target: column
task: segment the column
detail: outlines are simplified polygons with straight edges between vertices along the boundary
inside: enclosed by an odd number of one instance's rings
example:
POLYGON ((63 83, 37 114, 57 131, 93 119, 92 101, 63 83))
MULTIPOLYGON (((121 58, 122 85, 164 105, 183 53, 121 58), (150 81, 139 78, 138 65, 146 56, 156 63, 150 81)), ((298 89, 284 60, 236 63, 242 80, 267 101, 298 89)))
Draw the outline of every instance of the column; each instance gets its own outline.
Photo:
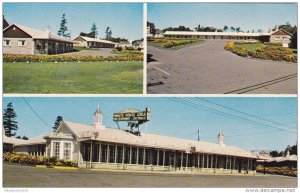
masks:
POLYGON ((122 164, 124 164, 125 152, 125 146, 123 145, 122 158, 122 164))
POLYGON ((199 163, 200 165, 200 154, 198 154, 198 161, 197 159, 198 163, 197 165, 199 169, 200 166, 199 163))
POLYGON ((230 170, 231 168, 231 157, 229 157, 230 163, 230 170))
POLYGON ((182 169, 183 159, 183 151, 181 154, 181 167, 182 169))
POLYGON ((235 171, 235 156, 233 159, 233 168, 235 171))
POLYGON ((188 153, 186 153, 186 166, 184 167, 188 167, 188 153))
POLYGON ((115 154, 114 163, 116 163, 117 159, 117 144, 115 144, 115 154))
MULTIPOLYGON (((91 143, 90 154, 90 165, 92 162, 92 152, 93 148, 92 145, 92 141, 91 139, 91 143)), ((91 164, 90 167, 91 169, 91 164)))
POLYGON ((145 153, 145 148, 143 148, 143 153, 144 151, 143 156, 143 165, 145 165, 145 155, 146 151, 145 153))
POLYGON ((163 150, 163 167, 165 164, 165 150, 163 150))
POLYGON ((109 163, 110 152, 109 143, 107 145, 107 154, 106 163, 109 163))
POLYGON ((203 155, 202 158, 202 168, 204 168, 204 163, 205 157, 204 156, 206 155, 202 154, 203 155))
POLYGON ((213 168, 213 155, 211 155, 211 168, 213 168))
POLYGON ((139 149, 141 148, 137 147, 136 150, 137 148, 137 157, 136 164, 139 164, 139 149))
POLYGON ((157 167, 159 164, 159 150, 158 148, 157 155, 157 167))
POLYGON ((129 164, 131 164, 132 154, 132 146, 130 146, 130 153, 129 160, 129 164))
POLYGON ((100 159, 98 161, 100 164, 101 160, 101 141, 99 144, 99 154, 98 158, 100 159))
POLYGON ((218 167, 217 162, 218 164, 217 160, 217 157, 219 156, 215 155, 216 160, 215 162, 215 166, 216 170, 218 167))

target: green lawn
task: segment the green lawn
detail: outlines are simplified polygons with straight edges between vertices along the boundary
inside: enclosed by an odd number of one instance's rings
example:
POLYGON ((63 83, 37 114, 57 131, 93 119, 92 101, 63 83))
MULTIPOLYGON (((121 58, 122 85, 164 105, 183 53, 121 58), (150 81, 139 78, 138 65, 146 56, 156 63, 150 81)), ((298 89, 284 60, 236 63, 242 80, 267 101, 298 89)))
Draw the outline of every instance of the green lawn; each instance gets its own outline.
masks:
POLYGON ((239 47, 244 48, 250 51, 255 51, 256 49, 257 48, 265 44, 261 43, 258 43, 256 44, 235 44, 235 46, 239 47))
POLYGON ((87 62, 77 63, 73 62, 63 63, 52 63, 48 62, 38 63, 39 62, 31 63, 13 63, 3 62, 3 73, 4 74, 3 85, 4 93, 53 93, 102 94, 141 94, 143 90, 143 62, 87 62))

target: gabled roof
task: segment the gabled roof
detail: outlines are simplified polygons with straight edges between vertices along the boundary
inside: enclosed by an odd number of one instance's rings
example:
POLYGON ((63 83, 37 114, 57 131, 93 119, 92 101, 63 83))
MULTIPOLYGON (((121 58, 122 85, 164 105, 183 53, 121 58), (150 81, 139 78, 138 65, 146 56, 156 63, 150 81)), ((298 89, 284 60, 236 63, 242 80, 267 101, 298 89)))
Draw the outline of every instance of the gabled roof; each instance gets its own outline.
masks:
POLYGON ((85 41, 94 42, 105 43, 112 44, 116 44, 116 43, 106 40, 95 38, 88 37, 84 36, 79 36, 73 40, 76 41, 75 39, 80 38, 84 39, 85 41))
POLYGON ((8 136, 3 135, 3 143, 12 144, 12 145, 16 145, 26 142, 27 140, 20 139, 11 137, 6 137, 8 136))
POLYGON ((69 39, 56 35, 49 33, 45 31, 40 30, 32 28, 18 24, 15 24, 15 23, 5 28, 3 31, 4 32, 13 26, 15 26, 29 35, 34 39, 46 39, 60 41, 70 43, 77 43, 69 39))
POLYGON ((263 36, 267 36, 271 34, 269 33, 252 33, 234 32, 205 32, 187 31, 167 31, 163 34, 166 35, 202 35, 203 36, 207 35, 224 36, 247 36, 254 37, 263 36))
POLYGON ((78 136, 79 140, 89 139, 93 138, 96 140, 125 144, 129 144, 138 146, 151 147, 162 148, 166 149, 175 150, 190 151, 191 147, 196 147, 196 152, 207 153, 222 155, 229 155, 233 156, 253 158, 257 158, 256 155, 237 147, 231 146, 222 146, 218 144, 208 143, 210 142, 196 141, 190 140, 154 134, 146 133, 141 132, 140 136, 135 135, 120 129, 107 128, 99 130, 92 126, 68 121, 64 121, 64 124, 74 133, 78 136), (91 134, 90 138, 89 136, 84 133, 91 134))
POLYGON ((270 36, 271 35, 272 35, 276 33, 281 31, 291 36, 294 36, 292 34, 287 31, 283 29, 279 29, 279 30, 271 32, 270 36))
POLYGON ((21 143, 16 144, 15 146, 21 146, 30 145, 45 144, 46 142, 46 141, 43 137, 46 135, 45 134, 35 137, 31 138, 28 140, 23 140, 23 142, 21 143))

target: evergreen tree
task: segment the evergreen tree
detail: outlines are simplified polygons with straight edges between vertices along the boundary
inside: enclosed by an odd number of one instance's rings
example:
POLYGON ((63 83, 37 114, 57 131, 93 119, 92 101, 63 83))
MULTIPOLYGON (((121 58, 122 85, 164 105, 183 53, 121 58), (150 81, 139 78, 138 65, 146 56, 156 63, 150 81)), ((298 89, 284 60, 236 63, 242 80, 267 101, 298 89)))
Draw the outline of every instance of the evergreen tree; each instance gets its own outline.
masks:
POLYGON ((228 30, 228 26, 226 24, 223 29, 225 32, 228 30))
POLYGON ((106 36, 105 36, 107 40, 108 40, 112 38, 112 32, 109 27, 107 27, 105 32, 106 36))
POLYGON ((11 102, 6 106, 8 107, 4 110, 3 119, 3 125, 5 133, 6 136, 11 137, 17 135, 15 134, 17 133, 12 131, 17 131, 18 127, 18 122, 15 120, 17 116, 13 108, 13 106, 11 102))
POLYGON ((63 120, 62 116, 57 116, 56 120, 53 127, 52 127, 55 131, 57 129, 60 124, 63 120))
POLYGON ((70 33, 66 33, 68 30, 66 23, 67 25, 67 21, 65 17, 65 13, 64 13, 61 20, 60 27, 57 34, 58 35, 63 37, 70 38, 70 33))
POLYGON ((97 28, 95 23, 94 22, 91 28, 91 35, 92 33, 94 37, 92 38, 96 38, 98 34, 97 28))
POLYGON ((22 138, 24 140, 28 140, 29 138, 24 135, 22 138))
POLYGON ((291 39, 291 41, 289 45, 290 48, 297 49, 297 30, 296 30, 293 35, 291 39))

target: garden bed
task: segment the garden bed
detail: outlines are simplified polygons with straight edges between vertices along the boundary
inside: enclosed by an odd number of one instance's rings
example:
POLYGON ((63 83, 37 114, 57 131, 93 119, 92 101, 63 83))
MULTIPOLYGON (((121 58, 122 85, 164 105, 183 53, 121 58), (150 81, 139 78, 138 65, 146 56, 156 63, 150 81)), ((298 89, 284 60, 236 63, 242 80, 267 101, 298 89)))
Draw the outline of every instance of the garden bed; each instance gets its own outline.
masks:
POLYGON ((143 61, 143 55, 135 55, 129 54, 125 55, 109 56, 78 56, 58 55, 31 55, 11 54, 3 54, 3 62, 28 62, 26 63, 33 62, 93 62, 114 61, 143 61))
MULTIPOLYGON (((265 172, 269 174, 283 175, 297 177, 297 170, 296 168, 282 167, 265 167, 265 172)), ((260 165, 258 167, 257 165, 256 171, 262 173, 264 173, 264 167, 260 165)))
POLYGON ((295 55, 292 49, 282 47, 281 44, 277 43, 263 43, 265 44, 259 43, 235 42, 228 42, 225 46, 224 48, 229 51, 243 57, 249 57, 263 59, 267 60, 282 61, 297 63, 297 55, 295 55))
POLYGON ((28 165, 32 166, 43 165, 43 167, 68 167, 73 168, 78 166, 78 164, 69 160, 58 159, 54 157, 39 156, 35 156, 26 154, 4 153, 3 156, 3 161, 16 164, 28 165))
POLYGON ((162 48, 166 48, 179 49, 188 46, 203 42, 205 40, 201 39, 189 39, 171 38, 151 38, 147 40, 149 45, 151 45, 162 48))

